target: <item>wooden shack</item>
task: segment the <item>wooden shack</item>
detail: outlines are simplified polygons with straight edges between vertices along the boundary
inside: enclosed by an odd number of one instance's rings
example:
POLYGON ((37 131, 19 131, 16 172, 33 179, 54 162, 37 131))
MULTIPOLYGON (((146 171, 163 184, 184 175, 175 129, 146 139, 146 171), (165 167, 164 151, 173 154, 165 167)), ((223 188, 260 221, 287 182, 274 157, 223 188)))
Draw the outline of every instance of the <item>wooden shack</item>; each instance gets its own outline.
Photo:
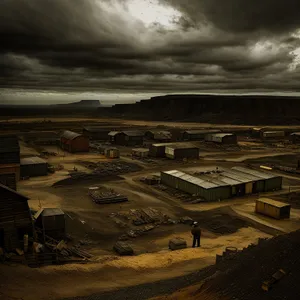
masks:
POLYGON ((65 215, 65 213, 59 208, 42 208, 36 213, 34 217, 35 221, 35 226, 40 229, 48 236, 49 236, 56 239, 60 239, 64 237, 66 232, 65 215))
POLYGON ((261 214, 277 219, 280 219, 289 218, 290 216, 291 205, 289 204, 273 200, 274 199, 264 198, 260 198, 256 200, 256 203, 255 212, 261 214))
POLYGON ((144 132, 138 131, 121 131, 123 132, 119 132, 114 135, 114 143, 118 144, 119 145, 130 146, 141 145, 143 144, 144 136, 144 132))
POLYGON ((5 185, 15 190, 17 189, 17 183, 20 177, 20 151, 19 142, 17 136, 13 135, 0 135, 0 183, 5 185))
POLYGON ((70 131, 64 131, 62 135, 61 136, 60 141, 61 147, 62 149, 72 153, 81 152, 89 152, 89 138, 80 134, 70 131))
POLYGON ((33 231, 33 226, 32 219, 30 211, 28 204, 28 198, 25 196, 16 192, 16 191, 0 183, 0 247, 9 252, 14 251, 18 248, 22 249, 24 244, 23 240, 25 233, 32 237, 33 231))

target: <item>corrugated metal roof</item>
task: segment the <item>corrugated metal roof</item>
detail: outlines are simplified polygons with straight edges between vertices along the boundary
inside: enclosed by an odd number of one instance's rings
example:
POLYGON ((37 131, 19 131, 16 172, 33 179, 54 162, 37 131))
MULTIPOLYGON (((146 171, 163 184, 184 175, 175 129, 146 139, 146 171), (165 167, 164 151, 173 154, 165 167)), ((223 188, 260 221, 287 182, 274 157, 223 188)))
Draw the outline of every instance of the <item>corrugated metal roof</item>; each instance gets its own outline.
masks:
POLYGON ((108 134, 108 136, 115 136, 117 134, 121 132, 119 131, 110 131, 108 134))
POLYGON ((4 189, 16 195, 17 195, 24 200, 29 200, 29 199, 28 197, 23 195, 12 189, 8 187, 7 186, 0 183, 0 189, 4 189))
POLYGON ((272 205, 273 206, 280 208, 288 206, 292 206, 291 205, 283 202, 278 201, 268 198, 260 198, 255 201, 261 202, 272 205))
POLYGON ((151 145, 151 146, 157 147, 170 146, 174 144, 175 143, 156 143, 151 145))
POLYGON ((264 131, 264 134, 279 134, 280 133, 281 134, 285 132, 281 130, 279 131, 264 131))
POLYGON ((199 134, 214 133, 218 133, 222 131, 218 129, 202 129, 200 130, 188 130, 184 131, 184 133, 191 134, 195 134, 195 135, 199 134))
POLYGON ((34 216, 35 219, 37 219, 40 215, 44 217, 51 216, 65 215, 64 214, 64 212, 59 208, 43 208, 39 210, 34 216))
POLYGON ((125 135, 135 137, 140 137, 144 136, 144 133, 140 131, 122 131, 125 135))
POLYGON ((29 165, 42 164, 46 164, 47 162, 39 157, 28 157, 26 158, 21 158, 20 164, 23 165, 29 165))
POLYGON ((15 152, 19 152, 20 150, 20 148, 18 138, 16 135, 0 135, 0 153, 15 152))
POLYGON ((82 135, 75 132, 70 131, 66 130, 68 131, 64 131, 61 136, 62 137, 67 139, 72 140, 82 135))
POLYGON ((216 188, 222 186, 226 186, 228 185, 222 182, 217 182, 216 180, 210 179, 208 181, 207 177, 200 175, 202 176, 196 177, 191 175, 177 170, 173 170, 171 171, 161 172, 168 174, 186 181, 201 187, 205 189, 216 188))
POLYGON ((273 174, 270 174, 266 173, 256 170, 247 168, 237 166, 232 168, 234 170, 235 170, 248 174, 249 174, 259 177, 257 178, 265 179, 269 179, 279 177, 281 177, 273 174))

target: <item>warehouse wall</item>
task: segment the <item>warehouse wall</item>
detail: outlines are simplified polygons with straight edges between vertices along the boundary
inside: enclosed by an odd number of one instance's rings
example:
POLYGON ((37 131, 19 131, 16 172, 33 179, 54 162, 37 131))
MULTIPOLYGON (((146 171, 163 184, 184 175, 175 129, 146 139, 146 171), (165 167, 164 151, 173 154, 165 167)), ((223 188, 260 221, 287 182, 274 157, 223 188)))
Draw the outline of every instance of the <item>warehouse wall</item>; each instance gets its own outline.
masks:
POLYGON ((273 177, 275 178, 267 179, 265 181, 265 192, 276 190, 278 190, 282 189, 282 177, 273 177))
POLYGON ((43 176, 47 175, 47 163, 42 163, 38 164, 22 165, 21 166, 21 171, 20 169, 21 175, 21 177, 28 177, 43 176))

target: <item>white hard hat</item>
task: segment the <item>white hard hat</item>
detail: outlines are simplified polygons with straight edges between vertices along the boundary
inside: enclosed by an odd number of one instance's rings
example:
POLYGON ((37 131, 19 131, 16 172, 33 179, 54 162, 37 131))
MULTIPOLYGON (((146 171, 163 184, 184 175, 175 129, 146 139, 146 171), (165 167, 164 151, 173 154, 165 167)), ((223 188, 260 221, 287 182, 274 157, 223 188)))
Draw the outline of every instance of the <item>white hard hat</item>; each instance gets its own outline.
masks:
POLYGON ((197 225, 199 223, 197 222, 193 222, 193 225, 197 225))

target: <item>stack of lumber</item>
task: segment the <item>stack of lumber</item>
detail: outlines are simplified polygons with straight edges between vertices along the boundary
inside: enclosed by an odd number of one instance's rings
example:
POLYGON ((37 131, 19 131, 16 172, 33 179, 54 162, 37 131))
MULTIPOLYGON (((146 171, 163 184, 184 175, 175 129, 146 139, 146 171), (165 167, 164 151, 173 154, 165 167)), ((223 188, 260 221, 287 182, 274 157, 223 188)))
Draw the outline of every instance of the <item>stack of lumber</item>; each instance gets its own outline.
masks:
POLYGON ((128 201, 128 198, 120 194, 113 192, 114 191, 102 192, 102 193, 96 190, 91 190, 93 191, 89 191, 89 194, 95 203, 100 204, 104 204, 117 203, 124 202, 128 201))

